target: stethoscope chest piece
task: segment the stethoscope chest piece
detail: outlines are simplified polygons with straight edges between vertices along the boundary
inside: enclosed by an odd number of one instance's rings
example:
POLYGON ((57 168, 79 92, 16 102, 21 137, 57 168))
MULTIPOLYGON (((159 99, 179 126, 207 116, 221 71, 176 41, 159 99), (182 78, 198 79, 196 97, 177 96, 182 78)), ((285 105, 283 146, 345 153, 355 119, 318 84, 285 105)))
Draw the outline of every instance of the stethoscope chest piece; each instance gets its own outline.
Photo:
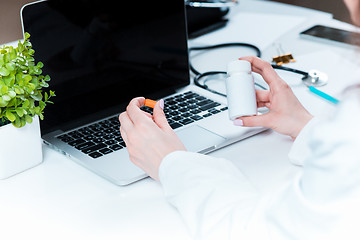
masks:
POLYGON ((327 74, 324 73, 317 70, 310 70, 308 73, 308 75, 302 78, 303 83, 308 86, 311 86, 318 87, 326 85, 328 82, 328 78, 327 74))

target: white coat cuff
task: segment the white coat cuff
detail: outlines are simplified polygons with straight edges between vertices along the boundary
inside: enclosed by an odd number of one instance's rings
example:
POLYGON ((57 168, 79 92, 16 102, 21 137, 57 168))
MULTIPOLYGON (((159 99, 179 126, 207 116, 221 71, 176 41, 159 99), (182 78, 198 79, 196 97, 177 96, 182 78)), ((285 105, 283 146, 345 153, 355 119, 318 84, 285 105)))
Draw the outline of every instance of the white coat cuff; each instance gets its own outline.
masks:
POLYGON ((308 122, 299 134, 295 140, 292 146, 288 155, 289 158, 291 163, 295 165, 302 166, 303 166, 304 160, 310 156, 311 154, 311 150, 309 145, 308 144, 310 135, 312 132, 313 127, 317 124, 319 120, 317 120, 319 119, 314 117, 308 122))

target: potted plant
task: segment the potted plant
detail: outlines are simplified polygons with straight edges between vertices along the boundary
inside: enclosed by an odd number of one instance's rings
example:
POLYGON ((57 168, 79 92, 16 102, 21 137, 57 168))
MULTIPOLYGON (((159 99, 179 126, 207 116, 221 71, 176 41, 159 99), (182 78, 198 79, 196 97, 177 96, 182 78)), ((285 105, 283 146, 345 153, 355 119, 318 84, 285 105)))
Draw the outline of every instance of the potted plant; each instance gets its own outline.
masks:
POLYGON ((50 76, 42 76, 42 71, 43 63, 39 61, 36 65, 33 56, 35 52, 33 49, 29 39, 30 35, 26 32, 24 41, 19 41, 17 47, 7 46, 0 47, 0 179, 4 179, 37 165, 42 162, 42 142, 40 132, 39 117, 42 121, 44 109, 47 103, 53 103, 48 99, 55 95, 53 91, 45 92, 42 89, 49 86, 50 76))

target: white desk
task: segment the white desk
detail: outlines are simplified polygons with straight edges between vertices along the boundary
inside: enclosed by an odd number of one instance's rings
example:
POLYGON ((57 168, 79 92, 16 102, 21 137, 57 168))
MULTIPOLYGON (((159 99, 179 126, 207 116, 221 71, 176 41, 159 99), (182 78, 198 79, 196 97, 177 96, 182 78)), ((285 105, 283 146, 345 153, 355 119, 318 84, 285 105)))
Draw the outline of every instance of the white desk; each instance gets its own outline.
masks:
MULTIPOLYGON (((0 181, 0 239, 8 240, 17 239, 124 239, 189 239, 186 228, 176 210, 165 201, 160 185, 149 178, 126 187, 118 187, 95 175, 54 150, 44 145, 44 161, 41 165, 6 180, 0 181)), ((298 173, 300 168, 290 165, 287 155, 292 143, 290 138, 268 131, 215 152, 210 155, 229 158, 245 173, 261 193, 265 194, 273 191, 290 181, 294 175, 298 173)), ((330 49, 340 54, 346 54, 350 50, 322 45, 314 42, 298 39, 298 32, 310 25, 322 22, 347 28, 351 26, 331 19, 330 15, 311 10, 265 1, 258 2, 242 0, 238 8, 231 11, 230 16, 235 17, 237 13, 250 12, 265 14, 271 13, 304 17, 309 18, 286 33, 287 35, 278 36, 277 42, 281 42, 284 49, 298 55, 321 49, 330 49)), ((315 114, 319 112, 323 105, 322 101, 310 95, 304 86, 298 86, 293 89, 299 97, 315 114)), ((201 54, 194 61, 200 68, 205 69, 213 64, 213 60, 208 54, 206 58, 201 54)), ((263 51, 265 59, 269 60, 275 51, 272 47, 265 44, 263 51)), ((191 44, 212 44, 213 39, 200 38, 191 42, 191 44)), ((245 29, 239 28, 238 31, 245 35, 251 35, 251 29, 245 29)), ((228 56, 225 52, 221 56, 222 62, 228 56)))

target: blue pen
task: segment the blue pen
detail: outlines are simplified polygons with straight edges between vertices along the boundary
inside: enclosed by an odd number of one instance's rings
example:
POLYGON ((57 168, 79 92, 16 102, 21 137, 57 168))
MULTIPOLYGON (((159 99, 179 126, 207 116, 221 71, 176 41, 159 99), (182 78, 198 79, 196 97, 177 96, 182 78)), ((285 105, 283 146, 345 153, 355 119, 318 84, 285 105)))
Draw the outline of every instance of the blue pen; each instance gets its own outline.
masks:
POLYGON ((309 90, 313 93, 317 95, 326 100, 330 101, 331 103, 338 104, 340 101, 337 99, 319 90, 312 86, 309 86, 309 90))

